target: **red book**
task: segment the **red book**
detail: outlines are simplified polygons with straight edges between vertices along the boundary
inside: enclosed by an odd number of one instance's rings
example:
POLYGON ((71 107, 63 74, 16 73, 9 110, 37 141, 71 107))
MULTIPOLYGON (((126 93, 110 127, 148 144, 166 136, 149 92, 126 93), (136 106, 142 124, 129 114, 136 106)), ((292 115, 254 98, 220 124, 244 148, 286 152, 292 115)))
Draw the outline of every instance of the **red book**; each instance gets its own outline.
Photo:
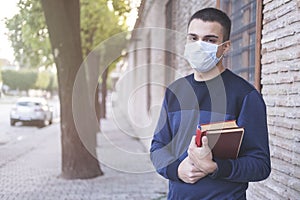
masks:
POLYGON ((196 136, 195 140, 197 147, 201 147, 202 145, 202 137, 206 135, 206 131, 201 131, 200 125, 199 127, 198 125, 196 132, 196 136))
POLYGON ((205 135, 208 137, 208 144, 209 146, 212 150, 213 157, 215 157, 221 159, 236 159, 238 156, 239 151, 241 144, 244 132, 243 128, 236 125, 235 121, 227 121, 225 122, 220 122, 208 124, 201 125, 201 130, 197 128, 195 141, 198 147, 202 146, 201 138, 205 135))

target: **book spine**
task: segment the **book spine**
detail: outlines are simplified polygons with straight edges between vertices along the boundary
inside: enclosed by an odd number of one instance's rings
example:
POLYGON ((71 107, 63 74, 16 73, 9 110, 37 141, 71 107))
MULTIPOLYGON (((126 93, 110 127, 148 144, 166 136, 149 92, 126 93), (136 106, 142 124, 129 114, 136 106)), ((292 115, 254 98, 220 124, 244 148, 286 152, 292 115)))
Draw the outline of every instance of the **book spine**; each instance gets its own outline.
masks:
POLYGON ((197 147, 201 147, 202 145, 202 137, 206 135, 206 131, 203 132, 201 129, 201 127, 202 126, 198 125, 196 131, 196 135, 195 142, 197 147))

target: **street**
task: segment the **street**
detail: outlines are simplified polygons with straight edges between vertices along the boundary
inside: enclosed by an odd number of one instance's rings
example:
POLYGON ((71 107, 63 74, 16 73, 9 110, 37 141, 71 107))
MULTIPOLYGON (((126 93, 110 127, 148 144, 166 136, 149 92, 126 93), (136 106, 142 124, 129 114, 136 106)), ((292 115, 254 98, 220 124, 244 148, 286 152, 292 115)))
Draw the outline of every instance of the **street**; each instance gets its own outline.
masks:
MULTIPOLYGON (((35 126, 28 125, 24 125, 21 123, 17 123, 16 126, 10 126, 10 111, 14 104, 17 99, 18 98, 8 97, 2 97, 2 99, 0 99, 0 145, 3 145, 7 143, 14 143, 22 140, 26 138, 31 137, 34 135, 39 133, 41 128, 39 128, 35 126)), ((49 105, 53 106, 54 113, 53 114, 54 119, 54 123, 57 123, 59 120, 59 102, 57 97, 52 98, 54 99, 49 100, 49 105)))
POLYGON ((145 148, 141 142, 135 138, 124 135, 118 135, 120 131, 110 116, 103 122, 102 127, 103 131, 99 135, 98 148, 101 168, 105 175, 90 179, 65 180, 60 177, 61 169, 61 148, 60 125, 57 111, 59 110, 58 101, 52 101, 56 110, 55 114, 56 118, 52 125, 41 128, 30 126, 23 126, 19 123, 14 127, 9 126, 9 113, 12 103, 4 103, 1 99, 0 110, 0 128, 2 140, 0 147, 0 200, 39 200, 43 199, 56 200, 122 200, 129 199, 133 200, 144 199, 165 199, 167 188, 166 180, 159 176, 153 171, 146 170, 142 173, 142 167, 147 169, 150 164, 148 159, 135 157, 122 153, 115 154, 116 148, 104 140, 105 135, 111 137, 118 137, 122 144, 122 148, 129 148, 136 152, 143 152, 147 154, 145 148))

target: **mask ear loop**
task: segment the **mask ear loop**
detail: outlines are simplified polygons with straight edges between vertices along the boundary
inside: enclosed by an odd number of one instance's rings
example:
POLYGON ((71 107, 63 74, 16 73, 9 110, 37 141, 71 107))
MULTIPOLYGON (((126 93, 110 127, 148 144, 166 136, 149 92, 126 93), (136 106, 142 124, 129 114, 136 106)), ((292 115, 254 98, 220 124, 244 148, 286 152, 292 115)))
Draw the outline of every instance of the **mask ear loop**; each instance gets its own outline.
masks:
POLYGON ((229 40, 226 41, 218 45, 218 47, 223 45, 229 41, 229 40))
MULTIPOLYGON (((230 41, 228 40, 218 45, 218 47, 223 45, 228 42, 230 41)), ((218 57, 219 61, 223 58, 224 58, 224 51, 223 53, 219 58, 218 57)), ((225 50, 224 48, 223 50, 225 50)))

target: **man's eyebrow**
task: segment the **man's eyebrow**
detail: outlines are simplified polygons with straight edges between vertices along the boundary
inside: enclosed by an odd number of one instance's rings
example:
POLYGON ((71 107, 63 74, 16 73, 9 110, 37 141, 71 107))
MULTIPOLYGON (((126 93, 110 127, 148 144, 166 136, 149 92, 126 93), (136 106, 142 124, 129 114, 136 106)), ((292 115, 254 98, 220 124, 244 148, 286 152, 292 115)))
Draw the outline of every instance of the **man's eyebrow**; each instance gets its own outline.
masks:
MULTIPOLYGON (((218 39, 219 37, 216 35, 206 35, 202 38, 214 38, 218 39)), ((193 33, 188 33, 188 35, 193 36, 199 37, 197 34, 193 33)))
POLYGON ((195 36, 199 37, 198 36, 198 35, 194 33, 188 33, 188 35, 195 36))
POLYGON ((219 37, 215 35, 206 35, 202 38, 214 38, 218 39, 219 37))

